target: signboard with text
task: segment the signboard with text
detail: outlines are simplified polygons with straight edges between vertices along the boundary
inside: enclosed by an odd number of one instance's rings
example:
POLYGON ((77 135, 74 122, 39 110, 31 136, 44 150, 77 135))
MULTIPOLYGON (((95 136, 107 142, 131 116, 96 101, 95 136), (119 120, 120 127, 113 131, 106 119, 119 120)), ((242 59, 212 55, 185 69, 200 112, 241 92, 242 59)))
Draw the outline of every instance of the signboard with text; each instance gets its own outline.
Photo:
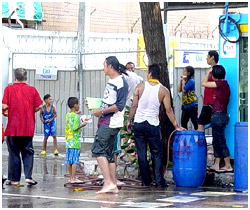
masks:
POLYGON ((57 68, 47 67, 37 67, 36 70, 36 75, 35 79, 40 80, 57 80, 57 70, 58 72, 57 68))
POLYGON ((182 67, 191 66, 195 68, 207 68, 208 66, 207 62, 206 60, 208 51, 193 51, 187 50, 189 51, 184 50, 180 50, 174 55, 177 55, 177 60, 175 64, 176 67, 182 67))
MULTIPOLYGON (((221 37, 220 46, 220 57, 223 58, 236 58, 236 43, 232 43, 227 41, 222 38, 221 37)), ((235 41, 236 39, 236 37, 228 37, 229 40, 235 41)))

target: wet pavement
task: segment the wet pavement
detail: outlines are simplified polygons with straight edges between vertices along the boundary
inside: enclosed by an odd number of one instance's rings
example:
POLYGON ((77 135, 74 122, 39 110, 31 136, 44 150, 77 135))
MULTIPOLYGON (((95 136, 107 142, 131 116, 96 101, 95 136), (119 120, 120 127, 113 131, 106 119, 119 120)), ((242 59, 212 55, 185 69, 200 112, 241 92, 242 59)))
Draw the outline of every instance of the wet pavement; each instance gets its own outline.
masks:
MULTIPOLYGON (((223 207, 248 208, 248 192, 242 193, 234 192, 232 188, 211 187, 189 188, 177 187, 173 184, 164 189, 159 189, 152 187, 146 189, 122 188, 118 194, 108 194, 96 195, 94 190, 75 191, 71 188, 63 187, 67 180, 64 176, 67 172, 67 168, 64 162, 65 154, 64 143, 59 141, 59 156, 55 158, 51 151, 53 150, 51 141, 48 142, 48 151, 46 156, 40 156, 42 141, 34 141, 35 155, 35 159, 33 173, 33 178, 39 183, 35 186, 29 186, 25 184, 23 175, 20 187, 7 185, 2 191, 2 207, 5 208, 89 208, 98 208, 102 207, 107 208, 130 208, 141 207, 145 208, 150 207, 173 207, 183 208, 187 207, 198 208, 219 208, 223 207)), ((90 153, 91 143, 84 143, 82 147, 81 162, 84 162, 84 166, 78 168, 78 172, 83 171, 87 174, 92 174, 96 163, 95 159, 92 159, 90 153)), ((6 144, 3 144, 2 168, 3 174, 7 174, 7 162, 8 154, 6 144)))

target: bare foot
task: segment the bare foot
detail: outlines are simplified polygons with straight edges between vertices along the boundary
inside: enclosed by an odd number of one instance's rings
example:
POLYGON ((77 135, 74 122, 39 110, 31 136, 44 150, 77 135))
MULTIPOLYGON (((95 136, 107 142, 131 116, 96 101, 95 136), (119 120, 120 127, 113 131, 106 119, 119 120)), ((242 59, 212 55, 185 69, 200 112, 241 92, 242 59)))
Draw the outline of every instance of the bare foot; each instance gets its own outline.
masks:
POLYGON ((219 169, 222 171, 226 171, 229 172, 233 171, 233 168, 230 166, 225 166, 219 169))
POLYGON ((110 185, 106 186, 102 186, 104 187, 99 191, 95 192, 96 194, 111 193, 118 193, 118 189, 116 185, 110 185))
POLYGON ((117 186, 121 186, 125 185, 125 183, 118 180, 117 181, 117 186))
POLYGON ((218 171, 219 169, 219 165, 215 164, 211 166, 210 169, 215 170, 213 171, 218 171))
POLYGON ((78 179, 73 179, 75 180, 71 180, 70 183, 82 183, 84 182, 78 179))
POLYGON ((118 194, 119 191, 117 187, 116 188, 109 191, 106 193, 118 194))

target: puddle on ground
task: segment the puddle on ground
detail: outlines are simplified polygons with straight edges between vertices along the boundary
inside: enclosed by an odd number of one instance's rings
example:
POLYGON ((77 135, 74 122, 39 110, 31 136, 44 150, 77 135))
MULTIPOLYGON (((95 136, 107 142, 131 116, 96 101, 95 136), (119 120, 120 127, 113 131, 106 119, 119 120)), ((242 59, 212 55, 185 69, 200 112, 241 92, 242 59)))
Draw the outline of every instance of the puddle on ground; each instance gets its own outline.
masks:
MULTIPOLYGON (((59 176, 63 176, 66 174, 68 174, 68 170, 67 166, 64 162, 64 158, 58 157, 49 157, 45 156, 47 157, 35 158, 33 169, 33 173, 41 174, 46 175, 46 174, 50 175, 59 176)), ((94 160, 84 161, 80 160, 80 162, 77 167, 77 173, 93 174, 95 167, 96 161, 94 160)))

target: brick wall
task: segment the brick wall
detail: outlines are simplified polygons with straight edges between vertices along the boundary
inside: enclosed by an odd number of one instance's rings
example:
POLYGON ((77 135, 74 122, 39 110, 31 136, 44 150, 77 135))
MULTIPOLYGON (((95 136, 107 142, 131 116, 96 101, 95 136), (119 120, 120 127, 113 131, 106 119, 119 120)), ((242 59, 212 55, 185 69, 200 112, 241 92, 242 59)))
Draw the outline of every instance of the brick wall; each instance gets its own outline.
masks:
POLYGON ((42 2, 43 16, 43 20, 47 21, 42 23, 40 28, 43 30, 47 30, 66 31, 77 31, 78 29, 78 17, 79 3, 77 2, 42 2))
MULTIPOLYGON (((139 2, 90 2, 87 6, 90 12, 90 32, 123 33, 142 33, 139 2)), ((214 23, 210 21, 213 16, 213 10, 189 10, 185 11, 168 11, 168 20, 170 36, 175 34, 179 35, 182 34, 182 37, 199 37, 199 34, 206 34, 212 31, 218 23, 216 18, 214 23)), ((77 31, 78 25, 78 15, 79 3, 77 2, 68 3, 58 2, 43 2, 42 5, 44 14, 43 19, 47 21, 42 24, 41 29, 46 30, 73 31, 77 31)), ((204 36, 199 38, 205 38, 204 36)))

